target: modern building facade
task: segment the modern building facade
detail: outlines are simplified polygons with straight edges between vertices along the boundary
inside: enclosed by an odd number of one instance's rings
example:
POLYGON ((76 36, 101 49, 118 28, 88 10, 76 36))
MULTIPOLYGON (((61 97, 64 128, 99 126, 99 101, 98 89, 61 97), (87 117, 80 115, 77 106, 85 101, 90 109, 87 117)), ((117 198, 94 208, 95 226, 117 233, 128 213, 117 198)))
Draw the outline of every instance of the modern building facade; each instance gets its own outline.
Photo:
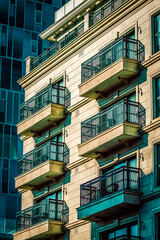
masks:
POLYGON ((95 0, 71 0, 56 12, 56 22, 40 34, 42 39, 52 41, 53 45, 41 55, 35 58, 29 56, 26 60, 26 75, 17 82, 25 91, 25 101, 20 107, 20 121, 17 126, 18 134, 22 135, 23 145, 23 154, 18 163, 18 174, 15 180, 16 186, 22 194, 22 209, 17 214, 16 226, 17 230, 14 234, 14 240, 34 239, 109 240, 133 240, 137 239, 154 240, 160 240, 160 172, 159 168, 160 158, 160 19, 160 0, 111 0, 107 1, 95 0))
POLYGON ((37 0, 0 0, 0 177, 0 202, 1 206, 0 215, 0 239, 5 239, 12 238, 12 235, 8 235, 8 233, 13 231, 16 227, 15 219, 17 210, 20 210, 21 196, 15 188, 15 183, 14 179, 17 174, 17 158, 22 155, 22 143, 17 135, 17 131, 16 124, 18 123, 19 107, 20 103, 24 101, 24 92, 21 87, 17 84, 17 80, 25 74, 26 68, 24 59, 30 55, 37 56, 51 45, 48 41, 44 41, 39 37, 39 33, 45 29, 54 22, 54 12, 65 4, 60 0, 56 1, 48 0, 41 1, 37 0))

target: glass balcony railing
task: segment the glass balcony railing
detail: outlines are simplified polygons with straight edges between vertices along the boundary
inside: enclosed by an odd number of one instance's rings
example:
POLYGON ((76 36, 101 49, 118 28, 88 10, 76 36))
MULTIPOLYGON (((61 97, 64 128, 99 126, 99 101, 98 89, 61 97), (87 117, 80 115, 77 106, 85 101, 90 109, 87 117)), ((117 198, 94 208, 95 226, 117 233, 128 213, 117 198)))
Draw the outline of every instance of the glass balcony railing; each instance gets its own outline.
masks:
POLYGON ((36 67, 47 59, 51 56, 53 55, 69 43, 74 40, 77 36, 81 35, 84 31, 84 23, 82 23, 64 37, 60 40, 54 44, 49 48, 33 60, 31 62, 30 70, 34 69, 36 67))
POLYGON ((16 231, 19 231, 30 227, 41 222, 48 220, 54 220, 61 221, 65 223, 68 223, 69 211, 69 209, 67 205, 64 201, 51 199, 46 199, 40 203, 33 206, 22 211, 17 213, 16 216, 16 231))
POLYGON ((140 190, 140 180, 139 182, 141 170, 137 168, 135 168, 123 166, 117 169, 103 175, 85 183, 80 186, 80 205, 82 206, 88 204, 101 198, 107 196, 114 193, 118 191, 127 190, 139 192, 140 190))
POLYGON ((138 103, 133 101, 129 101, 126 99, 124 99, 115 105, 111 108, 106 110, 107 111, 102 111, 99 113, 81 123, 81 141, 82 143, 94 137, 104 131, 120 123, 125 122, 137 123, 141 126, 145 126, 145 111, 143 107, 138 103))
POLYGON ((70 105, 70 93, 66 87, 60 86, 57 84, 53 84, 55 85, 50 84, 49 86, 44 89, 28 100, 20 105, 20 121, 22 121, 28 118, 35 113, 49 104, 52 103, 63 105, 64 105, 67 107, 71 106, 70 105))
POLYGON ((142 238, 137 236, 134 236, 130 235, 132 236, 127 235, 124 235, 120 236, 113 238, 109 239, 112 240, 142 240, 142 238))
POLYGON ((102 19, 107 16, 115 10, 117 9, 126 2, 129 0, 108 0, 110 1, 106 1, 108 2, 102 5, 104 6, 102 6, 96 10, 91 12, 90 15, 90 26, 94 25, 96 23, 102 19))
POLYGON ((58 161, 63 162, 67 164, 69 163, 69 149, 66 144, 61 142, 49 141, 48 143, 38 147, 24 155, 20 158, 18 160, 18 175, 22 174, 29 171, 35 167, 47 161, 48 160, 58 161))
POLYGON ((140 41, 138 40, 133 39, 125 37, 121 37, 116 40, 112 43, 103 49, 98 53, 89 59, 81 65, 81 79, 82 83, 84 82, 104 69, 121 58, 127 58, 139 61, 141 62, 144 61, 144 47, 140 41))

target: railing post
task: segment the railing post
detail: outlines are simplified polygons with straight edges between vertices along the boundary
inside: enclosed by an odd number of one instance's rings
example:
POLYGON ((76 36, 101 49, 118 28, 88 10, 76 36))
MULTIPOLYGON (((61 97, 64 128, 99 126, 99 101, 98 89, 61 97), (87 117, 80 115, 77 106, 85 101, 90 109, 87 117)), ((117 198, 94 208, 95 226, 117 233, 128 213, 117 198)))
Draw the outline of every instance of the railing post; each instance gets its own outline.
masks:
POLYGON ((101 19, 104 18, 104 10, 105 9, 101 8, 101 19))
POLYGON ((137 53, 136 59, 138 62, 139 58, 138 52, 139 46, 138 47, 139 43, 139 42, 140 41, 136 40, 136 55, 137 53))
POLYGON ((91 182, 90 184, 90 203, 91 201, 91 182))
POLYGON ((84 15, 84 32, 88 30, 89 28, 89 23, 90 15, 89 11, 86 11, 84 15))
POLYGON ((114 9, 114 0, 111 0, 111 13, 114 9))
POLYGON ((35 58, 30 56, 25 59, 26 63, 26 74, 28 74, 32 69, 31 65, 32 67, 32 63, 35 58))

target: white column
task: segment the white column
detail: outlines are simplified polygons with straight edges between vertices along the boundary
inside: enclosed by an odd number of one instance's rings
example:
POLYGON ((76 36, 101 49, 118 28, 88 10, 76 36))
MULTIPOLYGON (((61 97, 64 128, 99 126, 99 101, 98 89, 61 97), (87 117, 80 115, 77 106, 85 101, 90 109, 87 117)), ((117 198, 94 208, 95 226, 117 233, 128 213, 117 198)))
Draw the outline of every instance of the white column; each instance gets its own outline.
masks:
POLYGON ((30 69, 31 63, 31 61, 34 60, 34 57, 29 56, 25 59, 26 63, 26 74, 28 74, 30 72, 31 68, 30 69))

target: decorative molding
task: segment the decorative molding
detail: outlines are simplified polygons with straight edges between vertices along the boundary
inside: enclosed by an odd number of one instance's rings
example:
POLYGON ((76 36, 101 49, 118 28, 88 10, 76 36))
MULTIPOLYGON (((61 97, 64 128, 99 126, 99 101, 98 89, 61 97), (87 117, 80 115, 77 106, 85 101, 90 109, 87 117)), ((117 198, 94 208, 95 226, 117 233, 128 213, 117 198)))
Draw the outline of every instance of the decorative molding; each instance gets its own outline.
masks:
POLYGON ((22 135, 20 138, 21 141, 24 141, 30 138, 30 136, 28 136, 22 135))
POLYGON ((67 112, 73 112, 86 104, 92 101, 94 99, 85 98, 81 100, 75 104, 68 108, 67 107, 67 112))
POLYGON ((151 123, 146 126, 142 128, 141 132, 143 133, 144 132, 149 132, 154 130, 158 128, 159 126, 160 128, 160 117, 158 118, 157 118, 153 120, 152 121, 151 123))
POLYGON ((76 161, 67 165, 66 167, 66 171, 69 170, 71 170, 83 164, 85 164, 85 163, 90 161, 94 159, 88 158, 81 158, 76 161))
POLYGON ((142 62, 142 64, 140 66, 140 70, 141 70, 150 66, 156 62, 160 60, 160 51, 156 53, 151 56, 149 56, 149 57, 146 61, 142 62))
POLYGON ((65 225, 66 228, 70 230, 75 228, 78 227, 82 226, 86 224, 89 224, 91 222, 84 220, 78 220, 76 221, 65 225))
POLYGON ((157 191, 155 191, 145 195, 142 195, 141 200, 143 202, 145 202, 153 200, 159 197, 160 197, 160 189, 157 191))

